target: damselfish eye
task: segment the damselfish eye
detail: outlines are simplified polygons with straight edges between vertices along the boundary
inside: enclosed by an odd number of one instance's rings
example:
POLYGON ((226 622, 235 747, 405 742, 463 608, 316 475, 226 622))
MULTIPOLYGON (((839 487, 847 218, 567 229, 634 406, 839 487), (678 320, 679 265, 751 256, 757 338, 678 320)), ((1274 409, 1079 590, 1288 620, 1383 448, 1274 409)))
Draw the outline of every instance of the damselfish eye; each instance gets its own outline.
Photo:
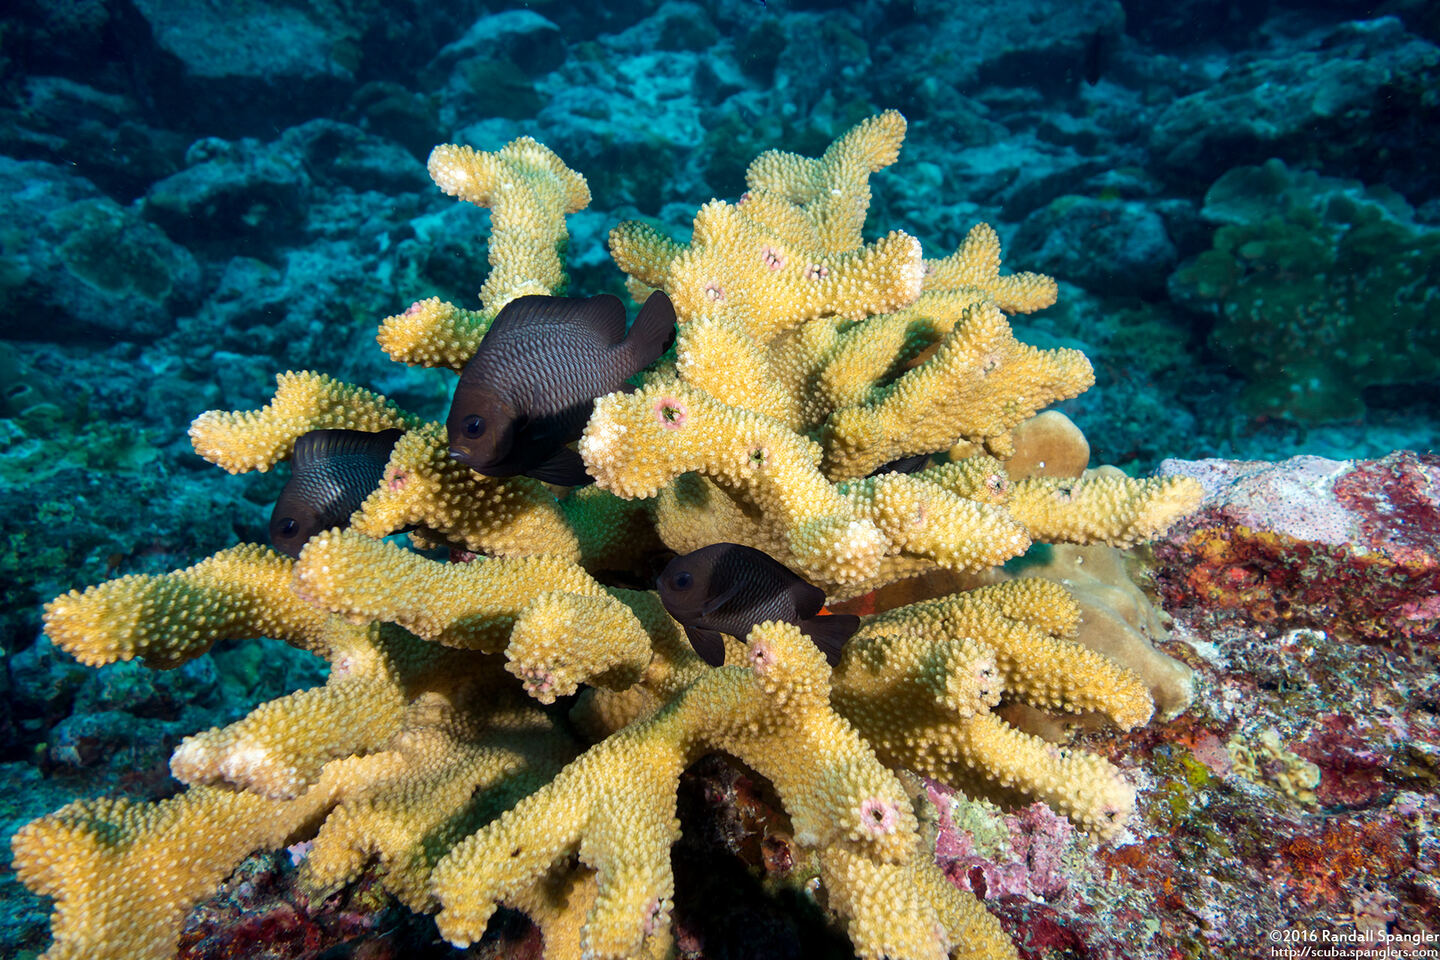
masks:
POLYGON ((681 571, 673 578, 673 585, 676 590, 686 590, 692 585, 693 581, 692 574, 688 571, 681 571))
POLYGON ((294 536, 298 531, 298 522, 293 518, 286 517, 282 519, 279 528, 279 532, 281 536, 288 537, 294 536))
POLYGON ((463 425, 466 436, 472 438, 477 438, 484 434, 486 427, 486 423, 484 418, 478 415, 471 415, 464 420, 463 425))

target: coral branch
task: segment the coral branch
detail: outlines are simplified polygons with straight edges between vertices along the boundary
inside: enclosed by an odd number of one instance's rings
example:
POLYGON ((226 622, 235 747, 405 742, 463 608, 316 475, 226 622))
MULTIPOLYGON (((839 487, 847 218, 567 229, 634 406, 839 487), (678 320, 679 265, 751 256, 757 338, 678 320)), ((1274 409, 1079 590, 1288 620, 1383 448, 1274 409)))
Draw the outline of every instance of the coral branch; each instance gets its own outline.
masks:
POLYGON ((266 471, 289 456, 297 439, 306 432, 319 429, 346 429, 373 432, 396 428, 411 430, 422 421, 404 412, 385 397, 315 372, 288 372, 277 375, 277 388, 272 401, 259 411, 209 411, 197 416, 188 431, 196 453, 233 474, 253 470, 266 471))
POLYGON ((107 799, 74 802, 20 829, 12 839, 17 877, 35 891, 58 900, 53 922, 54 943, 45 955, 48 960, 90 960, 98 956, 139 960, 163 960, 175 955, 182 922, 191 906, 205 897, 253 850, 279 847, 301 825, 324 810, 326 790, 319 785, 297 801, 281 801, 216 787, 198 787, 154 805, 107 799), (160 896, 138 896, 144 890, 158 891, 160 896))
POLYGON ((45 630, 57 645, 91 667, 139 656, 147 667, 171 668, 203 653, 219 640, 267 636, 283 638, 303 649, 324 652, 327 617, 295 596, 289 588, 293 560, 265 547, 244 544, 219 553, 188 568, 163 575, 130 575, 56 598, 45 607, 45 630))

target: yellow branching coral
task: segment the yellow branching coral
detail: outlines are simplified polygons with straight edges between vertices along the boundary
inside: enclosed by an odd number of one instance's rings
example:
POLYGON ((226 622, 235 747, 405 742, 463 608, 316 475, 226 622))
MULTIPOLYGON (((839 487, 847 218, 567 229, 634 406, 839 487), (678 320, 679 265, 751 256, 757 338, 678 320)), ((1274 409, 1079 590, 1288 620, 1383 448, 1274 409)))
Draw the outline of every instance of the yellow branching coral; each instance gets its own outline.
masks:
POLYGON ((45 630, 56 644, 91 667, 139 656, 149 667, 174 667, 207 651, 217 640, 263 636, 281 637, 316 653, 323 643, 328 617, 293 594, 289 587, 292 560, 266 547, 243 545, 221 552, 189 568, 162 575, 129 575, 83 591, 73 591, 48 603, 45 610, 45 630))
POLYGON ((1023 519, 1036 521, 1037 530, 1058 540, 1129 543, 1154 534, 1156 518, 1172 518, 1194 505, 1194 484, 1107 479, 1091 481, 1027 481, 1012 488, 997 461, 980 457, 973 468, 952 464, 914 475, 890 474, 834 485, 820 472, 818 446, 768 416, 723 404, 681 382, 660 378, 632 394, 613 394, 598 401, 579 448, 599 486, 623 497, 659 497, 656 517, 663 539, 681 553, 721 540, 746 542, 768 552, 818 584, 845 597, 936 565, 968 571, 1001 563, 1025 551, 1032 540, 1023 519), (1068 528, 1046 520, 1042 508, 1064 488, 1077 514, 1068 528))
POLYGON ((328 531, 317 536, 304 547, 295 569, 295 591, 321 607, 362 622, 394 622, 419 636, 452 647, 506 653, 510 671, 523 680, 526 690, 544 703, 575 692, 580 682, 625 688, 635 682, 650 660, 650 637, 631 610, 592 578, 577 564, 553 555, 507 559, 477 559, 467 564, 439 563, 412 552, 347 531, 328 531))
POLYGON ((405 434, 396 442, 381 482, 351 518, 351 528, 372 537, 383 537, 395 532, 419 527, 425 540, 452 545, 503 557, 542 553, 578 559, 581 546, 551 492, 540 482, 527 477, 491 478, 478 474, 448 456, 448 441, 443 423, 431 422, 405 434))
POLYGON ((456 840, 550 777, 574 751, 572 740, 524 700, 491 657, 429 644, 388 623, 352 624, 303 599, 293 588, 295 562, 267 548, 246 546, 224 552, 194 567, 159 577, 128 577, 66 597, 51 611, 53 634, 66 644, 87 640, 81 651, 95 663, 134 654, 172 666, 198 655, 222 638, 269 634, 326 657, 332 665, 326 685, 263 704, 238 722, 189 737, 172 755, 172 772, 192 789, 178 798, 148 805, 101 800, 76 803, 25 828, 14 841, 18 869, 33 887, 62 902, 52 957, 170 957, 185 913, 253 850, 274 848, 327 815, 338 819, 316 842, 322 858, 309 872, 317 886, 351 878, 377 850, 390 862, 385 885, 403 899, 424 906, 429 872, 437 858, 431 839, 449 829, 456 840), (398 820, 389 833, 376 828, 357 839, 345 825, 387 823, 398 820), (157 648, 155 641, 172 631, 178 642, 157 648))
POLYGON ((778 150, 763 152, 748 168, 746 178, 750 194, 747 200, 758 201, 750 216, 793 241, 812 240, 828 251, 841 252, 861 246, 861 231, 870 202, 869 175, 896 162, 906 130, 906 120, 898 111, 890 110, 861 122, 834 142, 818 160, 778 150))
POLYGON ((916 855, 903 864, 879 863, 841 845, 828 848, 820 859, 820 879, 828 894, 831 908, 841 917, 859 958, 915 958, 919 960, 943 960, 947 957, 1005 960, 1016 956, 1013 945, 975 899, 954 896, 955 889, 929 856, 916 855))
POLYGON ((650 504, 644 501, 625 500, 593 486, 571 491, 559 504, 559 509, 579 545, 580 561, 587 569, 595 571, 634 569, 663 547, 651 519, 650 504))
POLYGON ((787 241, 747 215, 745 207, 712 200, 696 214, 692 243, 669 262, 641 259, 669 249, 649 235, 653 228, 638 222, 622 224, 612 231, 610 241, 616 261, 644 285, 667 290, 681 323, 704 316, 722 316, 741 324, 759 340, 769 339, 812 318, 831 314, 856 318, 901 307, 918 297, 924 275, 919 241, 898 230, 874 243, 838 254, 787 241))
POLYGON ((54 945, 43 955, 49 960, 92 960, 97 957, 131 960, 164 960, 175 955, 183 918, 193 904, 207 896, 252 850, 280 847, 291 833, 323 807, 324 788, 316 787, 299 802, 274 801, 251 793, 202 786, 153 805, 106 799, 77 801, 20 829, 12 839, 17 877, 35 891, 58 900, 53 923, 54 945))
POLYGON ((756 160, 746 174, 750 192, 736 205, 713 201, 697 212, 690 245, 676 244, 642 222, 624 222, 611 231, 610 248, 617 263, 640 285, 667 290, 683 323, 708 316, 728 318, 762 342, 814 318, 833 315, 856 319, 905 306, 920 294, 924 273, 919 241, 898 230, 872 244, 862 244, 860 232, 870 200, 869 174, 895 162, 905 130, 905 119, 895 110, 882 115, 863 122, 831 146, 819 161, 771 150, 756 160))
MULTIPOLYGON (((1105 759, 1041 741, 1008 722, 1019 708, 1101 718, 1123 729, 1147 722, 1153 710, 1148 684, 1079 631, 1080 606, 1058 583, 1025 577, 956 592, 959 574, 978 578, 1039 542, 1127 546, 1157 534, 1199 498, 1191 480, 1138 480, 1084 468, 1083 440, 1037 409, 1088 387, 1091 367, 1075 350, 1038 350, 1017 341, 1005 316, 1050 305, 1055 282, 1031 273, 1001 275, 996 233, 980 224, 952 256, 926 260, 916 239, 900 231, 863 243, 870 175, 897 160, 906 122, 893 110, 857 125, 816 160, 771 151, 751 164, 745 199, 701 206, 688 244, 632 222, 615 227, 609 244, 632 289, 665 288, 682 319, 674 360, 656 364, 639 389, 598 398, 578 449, 598 484, 560 497, 537 480, 483 478, 449 458, 445 426, 411 415, 376 393, 314 373, 281 373, 274 398, 259 411, 202 413, 190 428, 196 452, 230 472, 271 469, 310 429, 402 429, 379 483, 345 524, 312 537, 294 561, 262 546, 239 546, 162 577, 127 577, 57 598, 45 611, 49 635, 87 664, 139 657, 149 666, 177 666, 223 638, 271 636, 327 659, 327 683, 260 705, 239 721, 187 737, 170 761, 188 791, 163 802, 82 801, 22 828, 13 841, 19 878, 59 902, 49 958, 167 958, 186 912, 250 851, 310 839, 300 878, 312 896, 327 896, 378 862, 381 886, 416 911, 438 910, 441 933, 458 945, 478 940, 499 903, 525 911, 541 928, 548 957, 661 957, 670 949, 677 779, 708 751, 735 755, 774 784, 826 904, 862 957, 926 960, 1015 956, 997 922, 936 869, 902 778, 922 772, 1004 802, 1042 799, 1100 836, 1122 828, 1134 790, 1105 759), (707 667, 647 585, 666 550, 689 551, 722 540, 756 545, 828 591, 830 601, 872 604, 835 671, 791 624, 766 623, 727 644, 727 665, 707 667), (384 540, 406 530, 416 546, 449 548, 448 564, 384 540), (938 461, 908 474, 885 469, 890 460, 924 453, 938 461), (1067 470, 1046 470, 1036 450, 1065 445, 1067 470), (548 704, 576 693, 567 725, 548 704)), ((491 153, 439 146, 428 168, 443 191, 492 209, 491 270, 476 310, 427 299, 382 323, 378 341, 398 361, 460 370, 509 298, 562 289, 565 216, 589 202, 584 180, 541 145, 525 137, 491 153)))
POLYGON ((783 378, 775 377, 774 365, 759 344, 742 326, 727 319, 706 316, 687 324, 677 338, 677 373, 687 383, 704 391, 724 404, 773 417, 792 429, 802 428, 802 402, 798 397, 798 391, 786 390, 783 378))
POLYGON ((1165 529, 1177 518, 1198 506, 1200 492, 1196 484, 1184 482, 1183 478, 1163 478, 1133 479, 1114 469, 1092 471, 1080 478, 1038 478, 1017 482, 1005 506, 1044 542, 1105 543, 1117 546, 1131 546, 1150 539, 1165 529))
POLYGON ((1052 305, 1056 301, 1057 285, 1053 279, 1045 275, 1028 272, 1002 276, 999 272, 1001 261, 1001 248, 998 235, 987 223, 974 225, 956 252, 942 259, 925 261, 925 288, 927 292, 965 289, 981 292, 1006 313, 1030 313, 1052 305))
POLYGON ((552 555, 584 560, 595 565, 625 561, 624 555, 657 544, 654 536, 644 536, 646 508, 597 491, 583 491, 561 503, 542 482, 522 476, 499 479, 482 476, 449 457, 444 424, 424 421, 365 389, 318 374, 281 374, 274 399, 258 411, 210 411, 196 418, 190 430, 197 453, 232 472, 267 469, 290 456, 297 438, 309 430, 335 427, 373 431, 396 426, 406 430, 393 448, 382 480, 350 519, 350 527, 374 538, 409 529, 419 542, 497 556, 552 555))
POLYGON ((1009 727, 990 712, 1003 695, 1046 708, 1102 712, 1126 730, 1148 720, 1153 710, 1149 695, 1139 677, 1071 639, 1078 625, 1078 609, 1061 586, 1044 580, 1020 580, 898 608, 868 619, 848 645, 835 677, 832 699, 837 711, 852 721, 887 763, 1004 798, 1016 793, 1040 798, 1097 834, 1108 835, 1122 826, 1133 805, 1133 791, 1113 766, 1088 754, 1058 751, 1037 738, 1009 727), (914 727, 927 731, 922 739, 912 735, 914 727))
POLYGON ((903 788, 854 730, 828 706, 829 684, 822 654, 791 625, 770 623, 755 628, 748 641, 748 666, 711 670, 680 694, 665 711, 631 724, 585 753, 551 782, 457 846, 437 867, 433 883, 442 908, 438 919, 443 935, 459 945, 478 940, 496 906, 533 884, 572 851, 597 874, 598 892, 584 924, 581 947, 588 958, 628 958, 639 954, 647 936, 664 926, 673 893, 669 848, 678 835, 674 798, 680 772, 704 752, 719 749, 743 759, 773 783, 793 821, 798 843, 820 849, 821 861, 843 875, 835 904, 864 930, 855 942, 864 957, 891 955, 940 957, 957 946, 965 957, 1013 956, 997 926, 975 902, 948 884, 930 888, 947 909, 940 911, 926 895, 899 895, 884 867, 929 857, 916 849, 916 822, 903 788), (915 942, 913 952, 882 955, 883 928, 900 925, 915 942))
POLYGON ((550 780, 574 756, 575 744, 552 720, 513 690, 496 686, 477 690, 473 676, 454 672, 411 701, 395 735, 380 750, 335 764, 337 769, 349 768, 350 779, 365 785, 344 795, 323 823, 301 868, 301 884, 321 899, 357 878, 373 856, 379 858, 386 888, 415 911, 435 908, 429 885, 430 874, 441 855, 496 814, 550 780))
MULTIPOLYGON (((1001 512, 955 496, 935 485, 897 476, 849 497, 818 471, 819 448, 767 417, 724 405, 679 383, 662 380, 632 394, 613 394, 599 401, 579 447, 600 487, 628 497, 650 497, 687 472, 699 472, 723 488, 716 496, 744 500, 757 517, 751 526, 760 547, 821 585, 851 585, 881 581, 883 559, 903 552, 963 568, 996 564, 1022 552, 1030 544, 1026 532, 1001 512)), ((673 500, 660 507, 661 534, 677 551, 739 536, 718 537, 708 518, 710 502, 702 499, 692 510, 673 500), (686 514, 699 514, 699 529, 687 530, 686 514)))
POLYGON ((211 410, 193 420, 188 434, 198 455, 232 473, 254 470, 265 471, 291 455, 295 441, 306 432, 319 429, 346 429, 376 432, 392 428, 409 429, 419 424, 419 418, 405 413, 384 397, 316 372, 288 372, 277 375, 277 389, 272 401, 259 411, 228 412, 211 410))
POLYGON ((985 291, 972 288, 960 290, 926 291, 912 304, 896 311, 842 327, 840 321, 807 325, 803 335, 787 345, 781 361, 790 370, 813 383, 813 391, 807 394, 805 425, 809 429, 822 424, 831 411, 867 401, 876 383, 894 380, 918 357, 952 330, 967 309, 985 299, 985 291))
POLYGON ((549 294, 565 283, 563 253, 568 237, 564 216, 586 208, 591 196, 583 176, 569 169, 553 151, 531 138, 522 136, 492 155, 464 146, 444 145, 434 148, 426 166, 433 180, 445 193, 493 211, 490 250, 491 271, 479 296, 486 309, 497 313, 508 301, 525 294, 549 294))
POLYGON ((836 478, 860 476, 897 457, 946 450, 959 439, 986 443, 998 456, 1011 453, 1008 431, 1049 403, 1076 396, 1094 383, 1093 371, 1083 354, 1073 349, 1041 350, 1017 342, 1000 308, 988 300, 970 305, 931 359, 890 384, 876 389, 860 403, 835 410, 825 424, 821 437, 826 449, 826 474, 836 478))
POLYGON ((276 798, 292 798, 317 780, 326 762, 360 752, 386 740, 397 731, 406 705, 405 686, 421 668, 432 666, 436 655, 399 632, 345 623, 329 617, 325 654, 333 667, 324 686, 300 691, 260 705, 244 718, 223 728, 213 728, 185 739, 171 757, 171 773, 178 779, 189 784, 226 783, 276 798))
POLYGON ((483 310, 466 310, 433 298, 416 303, 403 313, 384 320, 377 335, 378 344, 396 361, 459 371, 474 353, 490 323, 509 300, 528 294, 552 294, 564 285, 563 251, 568 238, 564 217, 587 207, 591 197, 584 177, 568 168, 553 151, 531 138, 522 136, 495 153, 478 152, 467 146, 443 145, 434 148, 426 166, 433 180, 445 193, 493 211, 489 258, 491 271, 480 293, 483 310))

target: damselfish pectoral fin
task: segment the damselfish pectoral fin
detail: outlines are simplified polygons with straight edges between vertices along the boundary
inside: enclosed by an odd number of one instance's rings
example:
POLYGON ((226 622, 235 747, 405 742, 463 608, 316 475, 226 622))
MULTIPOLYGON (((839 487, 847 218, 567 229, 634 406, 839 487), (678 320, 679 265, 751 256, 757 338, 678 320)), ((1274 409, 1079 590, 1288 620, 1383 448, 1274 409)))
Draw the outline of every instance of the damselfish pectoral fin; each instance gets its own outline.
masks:
POLYGON ((722 611, 726 605, 739 590, 742 584, 737 579, 730 587, 713 597, 707 599, 701 609, 700 615, 702 619, 712 617, 718 612, 722 611))
POLYGON ((545 482, 563 486, 576 487, 588 485, 595 481, 586 471, 582 459, 576 451, 567 447, 562 447, 546 461, 526 471, 526 475, 545 482))
POLYGON ((723 666, 725 657, 724 635, 718 631, 686 626, 685 631, 688 639, 695 652, 708 664, 715 667, 723 666))

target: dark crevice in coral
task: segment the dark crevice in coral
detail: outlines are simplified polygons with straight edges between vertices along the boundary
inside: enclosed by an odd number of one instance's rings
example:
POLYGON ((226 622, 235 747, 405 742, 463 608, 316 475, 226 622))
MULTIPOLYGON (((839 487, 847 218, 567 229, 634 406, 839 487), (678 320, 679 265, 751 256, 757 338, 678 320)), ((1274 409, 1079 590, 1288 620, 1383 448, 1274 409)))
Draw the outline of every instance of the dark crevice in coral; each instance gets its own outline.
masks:
POLYGON ((681 778, 677 806, 683 836, 671 852, 676 881, 675 930, 681 957, 723 960, 847 960, 855 954, 848 940, 828 925, 821 909, 800 892, 804 878, 799 877, 790 825, 769 782, 737 760, 722 754, 709 754, 692 765, 681 778))

